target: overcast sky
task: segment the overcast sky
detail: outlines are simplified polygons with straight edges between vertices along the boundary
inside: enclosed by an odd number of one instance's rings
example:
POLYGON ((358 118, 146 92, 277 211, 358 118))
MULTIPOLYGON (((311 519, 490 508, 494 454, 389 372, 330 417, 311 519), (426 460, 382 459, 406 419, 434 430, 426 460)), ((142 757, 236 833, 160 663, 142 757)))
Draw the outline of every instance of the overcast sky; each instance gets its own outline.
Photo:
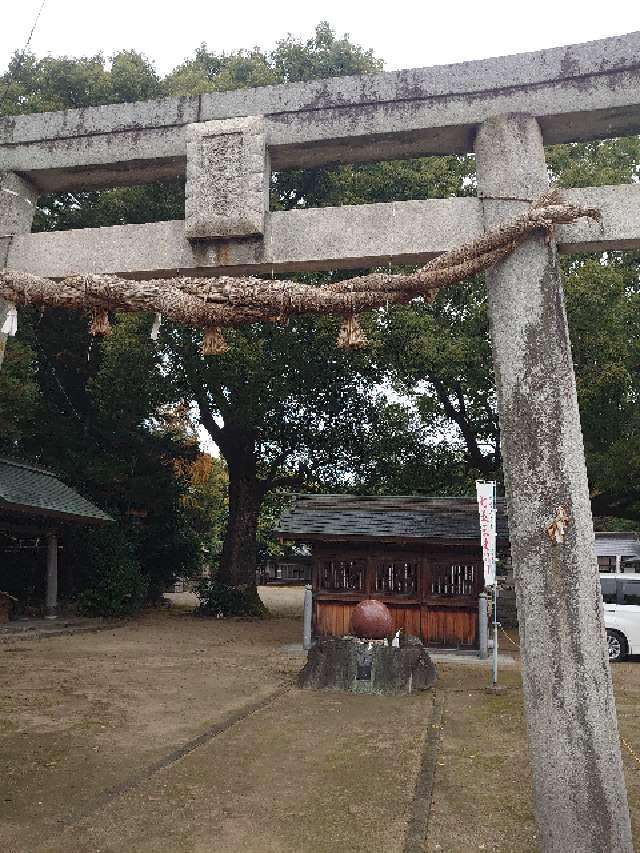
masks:
MULTIPOLYGON (((305 3, 300 0, 225 2, 204 0, 46 0, 30 46, 37 55, 71 56, 92 55, 101 51, 106 57, 118 50, 134 48, 150 57, 160 74, 165 74, 189 55, 204 40, 213 51, 226 52, 257 45, 267 50, 288 33, 306 40, 320 20, 326 19, 340 36, 347 32, 353 41, 366 48, 372 48, 388 70, 463 61, 575 43, 626 33, 640 28, 640 3, 636 0, 614 0, 604 3, 591 0, 536 0, 532 3, 495 0, 444 2, 409 2, 402 0, 388 3, 362 2, 358 0, 324 0, 320 3, 305 3)), ((4 12, 0 34, 0 69, 4 70, 13 51, 24 47, 42 0, 0 0, 10 11, 4 12)))

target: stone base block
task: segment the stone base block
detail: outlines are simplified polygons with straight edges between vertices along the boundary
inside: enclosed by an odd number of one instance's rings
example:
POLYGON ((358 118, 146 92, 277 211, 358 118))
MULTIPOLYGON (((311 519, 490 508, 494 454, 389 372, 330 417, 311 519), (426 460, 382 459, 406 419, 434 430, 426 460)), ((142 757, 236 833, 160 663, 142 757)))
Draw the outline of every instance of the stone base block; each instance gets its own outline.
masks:
POLYGON ((304 688, 338 690, 347 692, 404 695, 414 693, 432 687, 437 679, 436 668, 427 650, 419 640, 410 637, 400 648, 375 644, 370 651, 354 637, 328 638, 319 642, 309 651, 307 661, 298 678, 298 685, 304 688))

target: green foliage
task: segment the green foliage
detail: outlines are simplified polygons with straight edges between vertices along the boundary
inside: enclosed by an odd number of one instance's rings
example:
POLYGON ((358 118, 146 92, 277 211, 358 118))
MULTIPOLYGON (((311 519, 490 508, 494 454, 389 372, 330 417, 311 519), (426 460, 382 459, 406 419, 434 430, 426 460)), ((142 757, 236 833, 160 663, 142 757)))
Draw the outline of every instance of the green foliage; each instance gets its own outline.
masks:
POLYGON ((70 554, 68 559, 75 560, 82 565, 85 582, 78 600, 79 613, 90 616, 124 616, 134 614, 144 605, 147 593, 147 583, 143 577, 129 542, 116 531, 110 528, 103 530, 85 531, 73 537, 68 537, 70 554))
MULTIPOLYGON (((84 320, 50 311, 42 321, 21 314, 20 335, 30 341, 38 356, 36 403, 37 417, 28 418, 24 408, 30 396, 17 394, 17 404, 14 410, 10 390, 17 391, 20 379, 12 362, 0 373, 1 419, 7 411, 9 425, 1 440, 9 453, 40 462, 58 473, 66 483, 79 490, 119 521, 119 534, 126 535, 145 578, 150 596, 156 600, 176 575, 194 574, 199 568, 202 543, 210 538, 208 532, 197 531, 190 509, 181 502, 186 488, 174 461, 194 459, 198 452, 196 440, 184 418, 177 425, 171 407, 171 384, 163 377, 159 353, 148 337, 149 321, 143 317, 122 317, 103 341, 89 339, 84 320)), ((29 353, 28 344, 12 343, 9 352, 29 353)), ((25 383, 25 390, 33 391, 33 384, 25 383)))
POLYGON ((266 610, 257 593, 255 585, 249 584, 232 586, 219 581, 214 573, 214 577, 203 577, 198 585, 197 590, 200 602, 195 612, 202 616, 217 617, 262 617, 266 614, 266 610))
POLYGON ((37 432, 43 407, 41 393, 38 383, 35 354, 29 345, 11 338, 7 342, 5 354, 0 373, 0 455, 12 456, 16 454, 20 446, 37 432))
POLYGON ((338 40, 328 22, 324 21, 317 26, 313 37, 304 43, 289 36, 279 42, 271 55, 271 60, 279 80, 283 82, 296 82, 338 76, 369 73, 382 70, 382 61, 376 58, 371 50, 364 50, 350 42, 347 34, 338 40))
POLYGON ((129 102, 152 99, 164 95, 165 90, 152 65, 146 58, 134 51, 119 51, 111 57, 111 66, 109 74, 108 98, 114 102, 129 102))
POLYGON ((304 43, 290 36, 280 41, 271 53, 265 53, 257 48, 219 55, 211 53, 204 42, 197 50, 193 59, 186 61, 168 75, 164 82, 166 93, 173 95, 191 95, 208 92, 263 86, 278 83, 303 81, 341 75, 366 73, 382 69, 382 63, 374 57, 372 52, 363 50, 349 41, 348 35, 338 40, 328 24, 324 22, 317 26, 313 37, 304 43))
POLYGON ((425 464, 417 468, 413 465, 397 469, 405 472, 405 491, 435 492, 446 494, 463 494, 473 490, 473 481, 478 477, 500 477, 499 430, 496 408, 485 290, 481 279, 443 289, 433 304, 394 309, 379 319, 385 342, 384 355, 392 386, 412 405, 412 433, 424 436, 422 447, 416 447, 416 455, 423 454, 425 464))
POLYGON ((266 494, 262 503, 257 525, 257 566, 265 567, 268 562, 275 560, 284 555, 292 552, 292 543, 280 543, 273 537, 273 532, 277 525, 282 512, 290 503, 291 499, 288 495, 273 491, 266 494))
POLYGON ((235 53, 220 56, 210 53, 204 43, 196 52, 195 58, 184 63, 168 76, 165 82, 167 92, 172 95, 191 95, 215 91, 225 91, 241 88, 263 86, 279 82, 275 71, 266 55, 257 48, 251 51, 239 51, 235 53))
POLYGON ((339 469, 350 470, 350 453, 353 440, 362 424, 367 423, 373 404, 369 391, 370 384, 377 378, 376 367, 367 355, 361 356, 336 349, 337 322, 322 318, 308 318, 285 326, 249 327, 241 331, 225 332, 229 345, 229 352, 221 357, 205 359, 200 355, 200 336, 185 330, 175 331, 167 341, 167 357, 186 401, 195 397, 206 425, 230 464, 245 450, 256 456, 256 473, 269 486, 292 487, 334 476, 339 469))
POLYGON ((164 89, 151 64, 141 55, 133 51, 121 51, 111 56, 111 68, 107 71, 104 58, 101 54, 91 57, 74 58, 64 57, 47 57, 38 59, 30 53, 17 52, 11 60, 7 71, 0 80, 0 114, 11 115, 92 106, 103 104, 133 101, 157 97, 164 93, 164 89))
POLYGON ((640 413, 637 402, 640 394, 640 294, 638 287, 638 269, 633 254, 614 255, 605 260, 592 258, 574 259, 566 263, 565 288, 586 456, 595 515, 619 515, 636 519, 640 518, 640 413))
POLYGON ((400 161, 386 161, 381 163, 344 165, 338 167, 283 171, 274 175, 271 191, 271 207, 276 210, 309 207, 339 206, 345 204, 361 204, 449 197, 472 193, 474 184, 474 160, 470 157, 431 157, 400 161))
POLYGON ((182 460, 177 462, 177 467, 183 487, 181 501, 183 510, 190 520, 191 527, 202 537, 206 554, 215 555, 220 554, 228 516, 228 477, 227 466, 223 459, 200 453, 194 460, 182 460))
POLYGON ((575 187, 598 186, 633 182, 640 178, 640 137, 623 137, 609 140, 550 146, 546 151, 547 164, 554 180, 562 187, 575 187))
MULTIPOLYGON (((638 486, 640 470, 640 414, 638 407, 640 354, 638 312, 640 295, 638 253, 609 252, 605 256, 564 258, 562 262, 568 315, 585 447, 594 514, 602 517, 605 529, 622 528, 626 523, 637 524, 640 517, 640 490, 638 486)), ((640 176, 640 140, 637 136, 586 143, 553 146, 546 152, 550 170, 559 185, 565 187, 614 184, 637 182, 640 176)))
POLYGON ((76 228, 104 227, 113 225, 152 222, 175 219, 184 216, 184 180, 177 178, 147 185, 88 192, 78 192, 45 195, 38 200, 39 207, 34 220, 33 231, 65 230, 76 228))

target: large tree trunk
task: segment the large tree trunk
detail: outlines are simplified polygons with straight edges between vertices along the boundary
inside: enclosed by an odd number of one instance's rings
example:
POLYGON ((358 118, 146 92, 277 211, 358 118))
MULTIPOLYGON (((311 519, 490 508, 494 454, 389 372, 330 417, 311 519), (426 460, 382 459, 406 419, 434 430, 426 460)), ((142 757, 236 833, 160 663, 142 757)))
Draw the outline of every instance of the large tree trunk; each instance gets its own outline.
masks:
POLYGON ((225 582, 235 586, 255 584, 257 561, 257 549, 256 542, 258 517, 262 501, 259 485, 256 479, 242 469, 238 470, 233 466, 229 466, 229 518, 223 548, 220 573, 225 582))
MULTIPOLYGON (((548 853, 630 853, 633 849, 614 701, 605 638, 586 469, 569 338, 556 249, 552 238, 533 236, 487 274, 492 341, 495 366, 513 562, 515 570, 522 641, 522 673, 540 850, 548 853), (564 535, 557 525, 546 531, 554 516, 561 523, 568 517, 564 535)), ((534 117, 507 116, 489 120, 479 131, 476 146, 478 182, 488 228, 519 211, 549 188, 541 132, 534 117)))
POLYGON ((236 434, 224 444, 224 452, 228 467, 229 483, 229 516, 218 577, 220 584, 233 588, 238 599, 242 598, 246 601, 245 612, 249 615, 259 615, 264 609, 258 595, 256 584, 257 554, 257 524, 264 494, 263 486, 257 475, 257 465, 253 435, 245 433, 236 434))

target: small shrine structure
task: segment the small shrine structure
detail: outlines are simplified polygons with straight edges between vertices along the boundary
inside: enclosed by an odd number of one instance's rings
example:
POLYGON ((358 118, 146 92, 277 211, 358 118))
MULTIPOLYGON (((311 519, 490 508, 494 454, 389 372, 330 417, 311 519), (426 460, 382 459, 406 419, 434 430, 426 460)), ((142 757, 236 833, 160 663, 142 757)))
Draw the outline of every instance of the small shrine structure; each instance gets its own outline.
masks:
MULTIPOLYGON (((350 495, 297 495, 293 504, 281 517, 277 533, 282 540, 306 543, 312 547, 313 632, 316 637, 349 635, 351 616, 358 602, 367 599, 380 599, 387 605, 393 617, 395 630, 401 629, 406 635, 420 638, 425 644, 452 647, 476 647, 478 643, 479 594, 484 588, 478 509, 476 498, 396 497, 362 497, 350 495)), ((508 532, 504 501, 499 501, 498 547, 504 551, 508 546, 508 532)))
POLYGON ((51 471, 29 464, 0 458, 0 591, 18 557, 28 551, 40 561, 39 552, 46 551, 46 612, 49 617, 57 616, 58 598, 58 560, 59 538, 61 531, 70 525, 104 524, 114 522, 111 517, 62 482, 51 471))

